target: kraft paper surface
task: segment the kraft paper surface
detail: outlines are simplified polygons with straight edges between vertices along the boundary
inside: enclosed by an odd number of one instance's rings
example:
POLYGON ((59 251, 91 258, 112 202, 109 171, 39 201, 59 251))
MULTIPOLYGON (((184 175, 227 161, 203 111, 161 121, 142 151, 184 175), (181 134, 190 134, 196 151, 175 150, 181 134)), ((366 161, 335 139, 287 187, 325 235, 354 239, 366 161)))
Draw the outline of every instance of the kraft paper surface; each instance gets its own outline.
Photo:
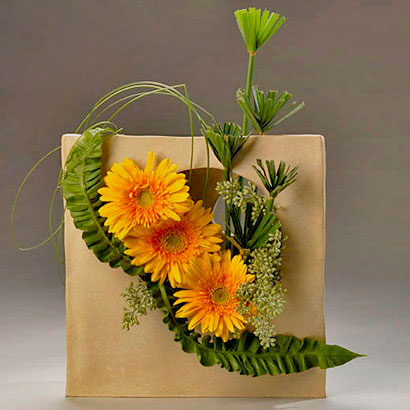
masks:
MULTIPOLYGON (((67 396, 197 397, 325 397, 325 370, 314 369, 298 374, 273 376, 267 375, 255 378, 232 373, 218 367, 204 367, 199 364, 196 355, 183 352, 179 343, 173 340, 173 334, 162 321, 161 311, 154 311, 141 318, 141 324, 127 332, 121 328, 124 300, 120 295, 133 279, 120 269, 112 269, 106 264, 99 262, 81 239, 81 232, 75 228, 67 211, 65 229, 67 344, 67 396)), ((325 338, 324 308, 325 195, 325 150, 323 137, 316 135, 288 135, 284 136, 252 136, 238 158, 234 172, 260 185, 252 166, 256 158, 282 160, 293 166, 299 165, 297 181, 278 196, 276 204, 281 207, 278 212, 285 234, 289 236, 283 256, 284 284, 288 290, 285 311, 276 321, 277 332, 303 337, 325 338)), ((143 167, 149 150, 155 151, 158 160, 168 157, 178 165, 178 171, 189 170, 191 143, 190 137, 126 136, 113 136, 103 147, 103 173, 115 162, 120 162, 127 156, 143 167)), ((206 151, 203 137, 195 137, 193 196, 201 191, 203 169, 206 165, 206 151)), ((211 172, 211 206, 216 197, 213 186, 221 175, 221 167, 211 151, 210 167, 216 169, 211 172)), ((64 135, 62 139, 63 163, 78 135, 64 135)))

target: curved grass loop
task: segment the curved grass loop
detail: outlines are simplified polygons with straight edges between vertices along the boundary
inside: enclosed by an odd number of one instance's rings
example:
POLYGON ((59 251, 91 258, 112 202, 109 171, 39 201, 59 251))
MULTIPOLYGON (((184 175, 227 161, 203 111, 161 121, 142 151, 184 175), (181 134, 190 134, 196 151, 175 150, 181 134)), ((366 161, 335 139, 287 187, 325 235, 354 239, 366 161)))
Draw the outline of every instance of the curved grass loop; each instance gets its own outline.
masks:
MULTIPOLYGON (((83 135, 86 131, 100 127, 109 127, 117 133, 122 132, 112 121, 125 109, 134 103, 150 95, 159 95, 173 97, 187 106, 190 126, 191 144, 191 155, 189 175, 191 181, 194 150, 194 133, 193 116, 195 116, 201 126, 208 124, 202 116, 208 117, 211 121, 215 122, 214 116, 204 108, 190 100, 186 84, 169 85, 152 81, 142 81, 124 85, 112 90, 98 100, 80 123, 75 132, 83 135), (108 115, 106 120, 100 120, 104 115, 108 115), (111 110, 115 111, 109 114, 111 110)), ((58 226, 54 227, 53 218, 55 201, 58 193, 62 193, 61 181, 64 170, 60 168, 58 178, 50 200, 48 212, 48 222, 50 233, 46 238, 33 245, 26 247, 21 246, 16 238, 14 226, 16 209, 23 189, 31 176, 44 161, 56 152, 60 150, 62 146, 58 146, 43 156, 26 174, 18 188, 12 204, 10 219, 10 235, 13 243, 17 249, 26 251, 36 249, 52 241, 54 245, 58 269, 58 273, 61 279, 60 266, 62 262, 60 255, 64 211, 58 226)), ((209 170, 209 149, 207 145, 207 175, 204 193, 206 196, 209 170)))

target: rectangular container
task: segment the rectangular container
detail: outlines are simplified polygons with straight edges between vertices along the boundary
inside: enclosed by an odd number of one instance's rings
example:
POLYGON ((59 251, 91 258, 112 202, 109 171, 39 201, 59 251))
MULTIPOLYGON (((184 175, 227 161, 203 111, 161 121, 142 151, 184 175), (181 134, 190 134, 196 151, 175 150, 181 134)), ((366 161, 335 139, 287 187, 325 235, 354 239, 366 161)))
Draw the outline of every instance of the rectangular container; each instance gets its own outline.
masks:
MULTIPOLYGON (((155 310, 141 319, 141 324, 128 332, 121 329, 124 301, 120 295, 133 279, 120 269, 112 269, 106 264, 99 262, 81 239, 81 232, 74 227, 70 215, 66 212, 65 223, 67 346, 67 396, 154 397, 325 397, 325 370, 312 369, 304 373, 274 376, 267 375, 255 378, 228 372, 216 366, 208 368, 200 365, 195 354, 186 354, 173 339, 173 335, 162 322, 161 312, 155 310)), ((297 181, 278 196, 277 204, 281 207, 278 212, 285 234, 289 236, 284 254, 284 285, 288 290, 285 311, 276 321, 277 332, 301 337, 325 338, 324 305, 325 201, 325 154, 324 137, 317 135, 251 136, 236 162, 233 172, 259 184, 258 179, 252 167, 256 158, 282 160, 293 166, 299 165, 297 181)), ((144 167, 148 151, 153 150, 159 160, 169 156, 178 166, 178 171, 188 170, 190 165, 191 137, 139 136, 118 135, 113 137, 103 145, 103 174, 115 162, 121 162, 127 156, 144 167)), ((194 174, 191 191, 194 197, 201 191, 206 163, 206 151, 203 137, 195 137, 194 174)), ((213 187, 221 175, 221 167, 211 151, 211 182, 208 206, 212 206, 217 197, 213 187)), ((69 134, 62 136, 62 158, 64 162, 78 135, 69 134)))

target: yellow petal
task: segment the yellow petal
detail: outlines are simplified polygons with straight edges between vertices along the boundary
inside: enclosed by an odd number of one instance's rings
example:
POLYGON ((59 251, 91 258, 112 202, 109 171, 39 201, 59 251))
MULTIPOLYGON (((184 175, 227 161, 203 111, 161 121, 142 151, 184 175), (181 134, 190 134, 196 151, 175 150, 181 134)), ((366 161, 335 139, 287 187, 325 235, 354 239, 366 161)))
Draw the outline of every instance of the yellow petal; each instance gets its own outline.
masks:
POLYGON ((199 311, 191 318, 188 325, 188 329, 191 330, 195 328, 201 321, 204 315, 204 313, 203 311, 199 311))
POLYGON ((154 167, 155 159, 155 155, 153 151, 151 151, 148 153, 146 165, 144 171, 146 174, 150 174, 152 171, 154 167))

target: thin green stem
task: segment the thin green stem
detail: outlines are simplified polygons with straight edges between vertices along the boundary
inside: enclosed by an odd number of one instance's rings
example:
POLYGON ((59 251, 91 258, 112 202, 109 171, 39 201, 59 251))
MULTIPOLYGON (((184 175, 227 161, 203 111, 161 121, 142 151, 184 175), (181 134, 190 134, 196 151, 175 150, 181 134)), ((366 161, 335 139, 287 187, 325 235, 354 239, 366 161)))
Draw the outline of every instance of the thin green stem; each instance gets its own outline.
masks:
POLYGON ((193 167, 194 149, 194 130, 193 126, 192 109, 188 93, 188 89, 184 83, 184 89, 186 98, 188 102, 189 122, 190 122, 191 142, 190 163, 190 165, 188 183, 190 185, 192 178, 193 167))
POLYGON ((207 138, 203 138, 205 139, 206 147, 206 170, 204 186, 203 198, 203 203, 205 204, 208 189, 209 185, 210 162, 210 154, 209 143, 207 138))
MULTIPOLYGON (((251 53, 249 53, 248 67, 246 85, 246 91, 245 89, 246 96, 249 101, 250 98, 252 85, 254 69, 255 59, 255 54, 251 53)), ((244 112, 243 117, 243 124, 242 128, 244 136, 248 133, 248 118, 246 114, 244 112)))
POLYGON ((176 323, 174 314, 173 313, 172 307, 169 300, 165 287, 163 284, 159 284, 158 287, 160 291, 163 301, 170 315, 175 323, 176 323))
MULTIPOLYGON (((182 338, 188 338, 192 340, 189 335, 185 333, 185 327, 178 323, 178 322, 175 316, 171 305, 169 299, 165 286, 162 284, 158 284, 158 287, 160 291, 161 297, 164 303, 165 307, 172 322, 176 329, 178 329, 179 336, 182 338)), ((198 346, 200 345, 197 340, 195 342, 198 346)))
MULTIPOLYGON (((54 236, 52 240, 55 252, 56 261, 57 265, 57 272, 60 279, 64 286, 65 282, 62 276, 60 266, 62 262, 60 255, 60 243, 63 229, 64 225, 65 206, 62 213, 60 224, 61 226, 60 232, 59 230, 56 241, 54 236)), ((51 235, 54 231, 53 214, 55 199, 57 194, 61 188, 62 169, 60 169, 57 181, 57 183, 52 195, 49 208, 49 213, 48 217, 49 223, 49 229, 51 235)))
POLYGON ((61 269, 61 265, 65 262, 63 261, 65 260, 60 257, 61 246, 64 224, 65 224, 64 220, 64 216, 65 208, 62 217, 62 228, 57 235, 56 250, 55 254, 57 263, 57 272, 60 279, 63 284, 65 285, 65 281, 62 274, 61 269))
MULTIPOLYGON (((230 216, 231 210, 229 205, 225 202, 225 235, 226 237, 230 237, 231 232, 230 225, 230 216)), ((224 180, 228 182, 231 178, 231 172, 229 168, 224 168, 224 180)), ((231 249, 231 245, 230 241, 226 239, 225 241, 225 245, 226 249, 231 249)))
MULTIPOLYGON (((145 95, 154 94, 163 94, 175 97, 191 108, 192 111, 196 116, 200 122, 205 122, 199 114, 197 110, 201 111, 210 117, 213 122, 215 120, 212 114, 210 113, 198 104, 190 100, 176 88, 186 88, 185 84, 178 84, 173 86, 151 81, 145 81, 141 82, 137 82, 128 84, 113 90, 98 100, 77 128, 76 133, 79 133, 83 128, 87 128, 92 116, 109 101, 113 99, 119 95, 132 90, 140 88, 148 88, 153 90, 145 95)), ((117 104, 118 100, 109 106, 111 108, 112 106, 117 104)), ((119 99, 119 101, 123 101, 129 97, 119 99)), ((125 108, 128 104, 121 107, 120 111, 125 108)), ((117 110, 111 118, 118 114, 117 110)), ((141 95, 146 93, 137 93, 141 95)), ((101 115, 98 113, 97 118, 101 115)), ((106 111, 105 107, 103 111, 106 111)))
MULTIPOLYGON (((112 103, 100 110, 96 116, 92 118, 92 127, 95 127, 96 125, 95 121, 101 117, 104 113, 108 111, 112 108, 124 101, 126 101, 138 96, 139 95, 142 93, 134 93, 118 99, 119 100, 116 100, 112 103)), ((87 123, 84 124, 87 125, 87 123)))
POLYGON ((62 148, 58 146, 43 156, 30 170, 23 179, 16 193, 12 206, 9 225, 11 239, 16 248, 23 251, 36 249, 42 246, 54 238, 54 236, 63 228, 61 223, 49 236, 39 243, 35 245, 28 247, 21 247, 17 241, 15 236, 14 229, 14 220, 16 208, 22 191, 24 187, 31 175, 35 172, 38 167, 42 162, 53 154, 62 148))
POLYGON ((135 89, 142 88, 152 88, 156 90, 160 89, 169 88, 181 87, 182 84, 174 86, 175 87, 164 85, 159 83, 144 81, 142 82, 136 82, 124 85, 116 89, 112 90, 108 93, 99 99, 85 117, 77 128, 75 133, 80 133, 82 128, 86 129, 91 118, 95 112, 107 102, 112 99, 121 94, 135 89))

